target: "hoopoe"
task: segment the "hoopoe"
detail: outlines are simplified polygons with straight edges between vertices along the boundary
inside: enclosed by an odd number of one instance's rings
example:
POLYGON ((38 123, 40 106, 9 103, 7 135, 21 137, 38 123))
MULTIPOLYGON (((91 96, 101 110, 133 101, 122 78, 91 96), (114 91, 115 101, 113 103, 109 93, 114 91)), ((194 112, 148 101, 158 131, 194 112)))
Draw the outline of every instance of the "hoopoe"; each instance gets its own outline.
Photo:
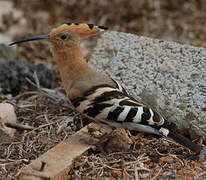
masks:
POLYGON ((82 39, 99 33, 107 29, 106 27, 89 24, 67 23, 60 26, 53 30, 48 34, 41 35, 27 38, 16 41, 9 45, 12 45, 34 40, 46 39, 51 42, 53 55, 57 62, 63 84, 68 97, 77 111, 81 113, 85 116, 95 121, 114 127, 119 127, 131 130, 136 130, 142 132, 155 134, 170 138, 182 145, 197 153, 201 152, 201 147, 173 130, 174 124, 169 122, 158 113, 145 105, 138 102, 135 98, 131 97, 119 83, 112 78, 96 72, 87 64, 83 57, 81 46, 80 47, 82 39))

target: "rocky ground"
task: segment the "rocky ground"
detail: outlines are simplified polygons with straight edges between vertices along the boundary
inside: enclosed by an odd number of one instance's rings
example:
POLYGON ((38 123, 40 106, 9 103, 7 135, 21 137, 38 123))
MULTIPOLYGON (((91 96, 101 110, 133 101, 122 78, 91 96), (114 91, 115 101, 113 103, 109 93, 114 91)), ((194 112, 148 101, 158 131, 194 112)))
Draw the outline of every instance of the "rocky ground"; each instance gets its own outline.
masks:
MULTIPOLYGON (((91 0, 79 1, 75 0, 69 1, 62 0, 48 1, 42 1, 38 0, 34 1, 20 0, 8 1, 0 0, 0 43, 4 43, 0 48, 0 78, 6 78, 1 80, 1 87, 0 102, 8 102, 14 105, 18 122, 31 128, 30 130, 17 130, 12 138, 0 130, 0 179, 16 179, 21 168, 27 165, 31 160, 35 159, 52 147, 74 133, 77 129, 75 122, 82 118, 77 114, 72 112, 67 104, 42 92, 40 88, 30 82, 35 80, 32 71, 43 72, 38 78, 41 85, 46 88, 61 88, 58 72, 55 76, 56 65, 49 50, 47 42, 38 42, 26 43, 12 49, 5 46, 8 42, 24 37, 48 32, 52 28, 66 22, 87 22, 107 26, 112 30, 126 32, 166 40, 170 40, 185 44, 203 47, 206 47, 206 35, 205 31, 206 23, 205 19, 206 15, 206 5, 203 0, 194 1, 190 0, 172 1, 157 0, 155 1, 133 0, 129 1, 119 0, 103 1, 91 0), (50 79, 51 81, 44 81, 50 79)), ((103 177, 110 177, 110 179, 132 179, 137 171, 139 179, 204 179, 206 172, 206 164, 205 159, 191 162, 185 159, 192 153, 190 151, 174 143, 164 139, 149 135, 137 135, 131 137, 133 144, 130 150, 125 152, 93 152, 87 156, 83 156, 76 160, 68 178, 96 179, 98 173, 100 179, 103 177)), ((84 53, 88 61, 96 42, 95 37, 91 40, 84 43, 84 53)), ((203 141, 196 141, 201 144, 203 141)))

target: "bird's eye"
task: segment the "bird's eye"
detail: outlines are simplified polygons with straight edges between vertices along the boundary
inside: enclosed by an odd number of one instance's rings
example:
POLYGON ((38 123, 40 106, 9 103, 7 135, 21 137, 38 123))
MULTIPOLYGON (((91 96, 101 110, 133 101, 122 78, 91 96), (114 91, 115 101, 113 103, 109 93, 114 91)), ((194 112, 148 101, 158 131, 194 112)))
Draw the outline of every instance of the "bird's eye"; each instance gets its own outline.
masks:
POLYGON ((59 37, 63 40, 67 39, 67 35, 65 34, 63 34, 59 37))

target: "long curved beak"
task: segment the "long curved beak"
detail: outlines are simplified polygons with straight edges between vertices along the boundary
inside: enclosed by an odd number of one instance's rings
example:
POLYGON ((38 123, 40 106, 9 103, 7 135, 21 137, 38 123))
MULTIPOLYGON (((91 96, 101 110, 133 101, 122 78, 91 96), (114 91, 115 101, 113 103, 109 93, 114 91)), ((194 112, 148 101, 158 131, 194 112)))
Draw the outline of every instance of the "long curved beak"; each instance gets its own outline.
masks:
POLYGON ((45 39, 49 39, 50 38, 49 34, 44 34, 42 35, 41 35, 30 37, 15 41, 9 44, 9 46, 16 45, 14 44, 19 44, 24 42, 38 40, 45 39))

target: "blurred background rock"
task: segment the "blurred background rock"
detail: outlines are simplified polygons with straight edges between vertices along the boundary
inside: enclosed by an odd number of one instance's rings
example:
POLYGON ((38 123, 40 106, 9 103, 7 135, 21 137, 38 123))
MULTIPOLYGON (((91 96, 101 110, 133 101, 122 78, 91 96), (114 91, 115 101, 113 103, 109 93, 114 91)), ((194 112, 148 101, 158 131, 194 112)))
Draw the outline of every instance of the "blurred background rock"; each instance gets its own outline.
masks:
MULTIPOLYGON (((27 36, 47 32, 52 28, 66 22, 84 22, 107 26, 112 30, 119 31, 161 39, 175 41, 180 43, 193 45, 196 46, 206 47, 206 4, 204 0, 181 0, 175 1, 155 0, 106 0, 102 1, 96 0, 86 0, 82 1, 76 0, 55 0, 51 1, 47 0, 34 0, 30 1, 26 0, 16 0, 10 1, 4 0, 0 0, 0 32, 12 39, 16 39, 27 36)), ((39 63, 39 61, 47 59, 47 64, 51 64, 52 59, 46 58, 49 53, 47 48, 39 54, 39 48, 27 43, 20 48, 20 52, 17 57, 23 57, 29 59, 34 63, 39 63)), ((38 43, 41 49, 45 47, 38 42, 38 43)))
POLYGON ((41 33, 50 30, 50 28, 69 21, 72 22, 86 22, 108 26, 110 29, 120 31, 161 39, 177 41, 183 43, 195 45, 206 46, 205 42, 206 38, 205 33, 206 19, 206 4, 204 0, 180 0, 176 1, 154 0, 106 0, 102 1, 96 0, 86 0, 82 1, 74 0, 55 0, 51 1, 47 0, 42 1, 40 0, 34 0, 30 1, 26 0, 15 0, 11 1, 1 0, 0 2, 1 29, 0 27, 1 32, 8 34, 13 38, 27 34, 41 33))

